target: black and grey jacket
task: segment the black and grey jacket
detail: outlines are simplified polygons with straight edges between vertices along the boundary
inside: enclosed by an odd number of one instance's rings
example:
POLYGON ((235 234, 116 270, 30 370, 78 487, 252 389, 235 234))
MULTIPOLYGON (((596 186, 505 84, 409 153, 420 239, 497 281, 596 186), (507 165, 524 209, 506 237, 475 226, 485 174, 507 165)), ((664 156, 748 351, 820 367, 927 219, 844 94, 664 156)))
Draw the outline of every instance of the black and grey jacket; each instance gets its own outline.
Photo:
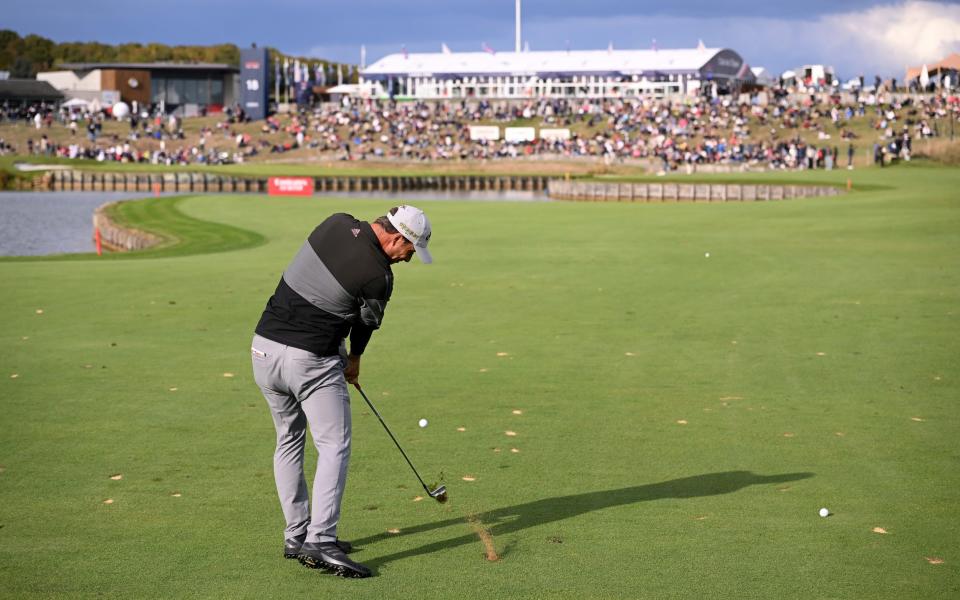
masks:
POLYGON ((393 276, 389 261, 370 225, 347 214, 333 214, 313 231, 285 271, 256 328, 256 333, 266 338, 322 356, 337 355, 343 339, 349 334, 351 355, 362 354, 374 330, 380 326, 393 286, 393 276))

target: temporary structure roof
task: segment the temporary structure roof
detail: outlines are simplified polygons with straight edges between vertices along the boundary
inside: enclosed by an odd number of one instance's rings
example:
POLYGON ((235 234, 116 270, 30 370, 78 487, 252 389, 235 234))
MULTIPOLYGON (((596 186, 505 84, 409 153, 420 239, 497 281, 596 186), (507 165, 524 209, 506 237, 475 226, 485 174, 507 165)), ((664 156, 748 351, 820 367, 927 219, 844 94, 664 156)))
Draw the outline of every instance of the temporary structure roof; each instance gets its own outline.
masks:
POLYGON ((482 52, 398 53, 385 56, 363 70, 362 75, 370 80, 404 76, 445 78, 469 76, 532 76, 547 77, 581 75, 627 76, 660 73, 695 73, 706 67, 714 58, 721 58, 721 53, 738 64, 725 65, 735 71, 742 68, 743 60, 733 50, 700 48, 696 49, 556 51, 519 52, 482 52))
MULTIPOLYGON (((926 66, 929 74, 934 75, 944 71, 960 71, 960 53, 952 53, 940 61, 932 64, 928 63, 926 66)), ((923 69, 923 65, 909 68, 906 73, 906 80, 910 81, 919 77, 923 69)))

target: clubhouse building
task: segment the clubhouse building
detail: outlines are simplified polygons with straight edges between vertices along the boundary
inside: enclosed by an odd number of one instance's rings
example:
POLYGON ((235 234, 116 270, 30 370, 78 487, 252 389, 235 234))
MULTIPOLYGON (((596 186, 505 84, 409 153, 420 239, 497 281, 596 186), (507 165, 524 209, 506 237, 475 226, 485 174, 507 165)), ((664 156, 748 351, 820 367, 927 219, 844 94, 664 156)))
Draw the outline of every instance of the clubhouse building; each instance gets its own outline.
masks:
POLYGON ((129 103, 136 102, 143 106, 155 105, 162 106, 165 112, 180 112, 189 116, 200 111, 217 112, 237 102, 239 69, 236 65, 200 63, 66 63, 59 66, 61 70, 37 73, 37 79, 47 82, 69 98, 77 98, 105 106, 121 101, 129 103))
POLYGON ((363 69, 357 91, 361 95, 384 95, 419 99, 621 98, 734 93, 744 86, 754 84, 754 76, 749 66, 738 53, 730 49, 706 48, 702 46, 691 49, 679 49, 513 52, 471 52, 409 53, 390 54, 363 69))

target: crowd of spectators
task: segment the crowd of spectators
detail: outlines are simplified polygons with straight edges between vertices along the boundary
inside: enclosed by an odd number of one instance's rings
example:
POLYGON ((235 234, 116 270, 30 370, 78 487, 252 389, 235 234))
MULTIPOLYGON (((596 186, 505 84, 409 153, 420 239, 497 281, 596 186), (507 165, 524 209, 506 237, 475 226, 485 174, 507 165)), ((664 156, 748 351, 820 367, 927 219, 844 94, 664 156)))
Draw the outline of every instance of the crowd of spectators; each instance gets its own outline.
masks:
MULTIPOLYGON (((569 100, 403 102, 347 99, 270 117, 255 127, 239 109, 229 110, 218 121, 186 136, 181 118, 143 110, 128 117, 129 132, 102 136, 105 113, 75 112, 44 105, 0 111, 0 121, 21 121, 37 130, 37 140, 31 138, 22 152, 70 158, 175 164, 243 162, 259 154, 279 154, 293 151, 334 160, 388 160, 425 161, 515 159, 520 157, 564 159, 601 159, 607 162, 644 161, 664 171, 706 164, 732 164, 767 169, 835 168, 852 165, 855 140, 868 131, 874 146, 874 157, 880 160, 896 157, 909 159, 913 139, 941 136, 937 123, 960 117, 957 105, 940 96, 908 97, 895 101, 865 94, 844 105, 834 96, 815 103, 812 96, 798 98, 780 94, 761 102, 759 97, 721 98, 569 100), (484 124, 517 125, 569 130, 569 138, 540 138, 531 142, 489 141, 471 138, 470 126, 484 124), (56 125, 70 128, 70 142, 52 142, 45 132, 56 125)), ((0 139, 0 153, 12 150, 0 139)))

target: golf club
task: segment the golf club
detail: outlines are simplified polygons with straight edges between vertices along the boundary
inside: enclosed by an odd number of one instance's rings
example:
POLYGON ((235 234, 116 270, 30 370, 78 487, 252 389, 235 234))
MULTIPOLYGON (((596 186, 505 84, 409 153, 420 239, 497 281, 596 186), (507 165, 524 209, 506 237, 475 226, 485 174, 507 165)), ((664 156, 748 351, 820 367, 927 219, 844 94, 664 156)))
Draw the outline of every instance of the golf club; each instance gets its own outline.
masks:
POLYGON ((384 421, 380 414, 364 393, 359 383, 354 383, 354 385, 368 405, 377 417, 381 424, 395 444, 414 473, 422 486, 429 496, 441 503, 445 503, 448 499, 445 485, 438 486, 435 490, 431 491, 425 483, 408 457, 384 421))

